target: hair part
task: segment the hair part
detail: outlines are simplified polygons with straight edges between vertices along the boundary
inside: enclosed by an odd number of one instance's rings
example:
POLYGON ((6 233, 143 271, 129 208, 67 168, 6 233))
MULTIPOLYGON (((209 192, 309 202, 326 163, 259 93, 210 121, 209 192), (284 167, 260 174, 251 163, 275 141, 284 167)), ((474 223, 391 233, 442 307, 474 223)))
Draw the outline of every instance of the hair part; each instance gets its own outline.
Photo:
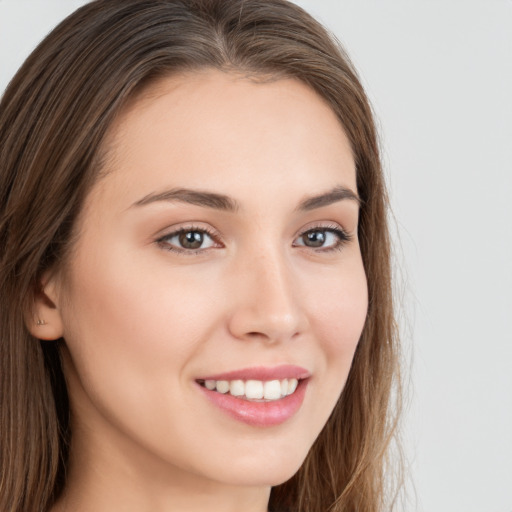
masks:
POLYGON ((11 512, 46 511, 56 500, 64 488, 70 438, 68 401, 58 348, 63 341, 43 342, 31 337, 25 324, 44 273, 62 266, 72 245, 77 218, 89 191, 102 172, 106 134, 125 106, 161 77, 211 68, 259 79, 296 78, 309 86, 326 101, 338 117, 351 144, 357 170, 357 188, 362 202, 358 230, 369 295, 368 315, 345 388, 329 420, 296 476, 271 491, 270 510, 299 512, 356 511, 376 512, 386 507, 384 469, 387 450, 395 430, 397 407, 390 407, 393 385, 399 390, 397 342, 391 290, 390 247, 386 216, 388 205, 371 108, 348 56, 319 23, 294 4, 281 0, 96 0, 82 7, 56 27, 25 62, 5 92, 0 107, 0 349, 0 509, 11 512))

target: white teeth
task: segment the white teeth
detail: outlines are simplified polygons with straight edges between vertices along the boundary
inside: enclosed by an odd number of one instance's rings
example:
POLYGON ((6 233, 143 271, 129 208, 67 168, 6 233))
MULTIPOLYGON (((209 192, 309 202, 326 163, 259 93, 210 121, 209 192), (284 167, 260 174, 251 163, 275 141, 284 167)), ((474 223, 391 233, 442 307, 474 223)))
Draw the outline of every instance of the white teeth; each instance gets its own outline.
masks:
POLYGON ((263 387, 264 391, 263 395, 265 399, 271 400, 275 400, 281 398, 281 384, 279 380, 275 380, 273 381, 269 381, 264 383, 263 387))
POLYGON ((267 381, 249 380, 248 381, 238 380, 229 381, 221 380, 217 381, 213 380, 205 380, 204 385, 208 390, 215 391, 225 394, 228 393, 236 397, 243 397, 249 400, 266 400, 271 401, 276 400, 294 393, 298 385, 298 379, 288 379, 267 381))
POLYGON ((234 396, 243 396, 245 393, 245 386, 243 381, 241 380, 230 381, 230 386, 229 391, 230 389, 230 394, 234 396))
POLYGON ((287 396, 293 393, 294 393, 298 385, 298 380, 296 379, 289 379, 288 384, 287 396))
POLYGON ((229 381, 217 381, 216 385, 216 389, 218 392, 223 393, 223 394, 228 392, 230 388, 230 384, 229 381))
POLYGON ((210 390, 215 390, 216 388, 216 384, 217 384, 215 380, 206 380, 205 383, 205 387, 210 390))
POLYGON ((264 395, 263 382, 254 380, 248 380, 245 385, 245 396, 249 399, 262 399, 264 395))

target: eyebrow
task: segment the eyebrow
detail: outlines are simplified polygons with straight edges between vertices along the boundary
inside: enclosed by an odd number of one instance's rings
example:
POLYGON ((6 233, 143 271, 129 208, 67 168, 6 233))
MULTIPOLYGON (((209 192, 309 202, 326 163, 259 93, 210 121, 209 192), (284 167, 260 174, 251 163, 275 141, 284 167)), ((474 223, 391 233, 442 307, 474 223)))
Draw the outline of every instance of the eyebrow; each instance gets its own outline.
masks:
POLYGON ((307 198, 300 203, 297 209, 299 211, 308 211, 319 208, 324 207, 343 200, 348 200, 355 201, 360 208, 362 202, 358 195, 350 189, 342 186, 338 186, 327 192, 307 198))
POLYGON ((238 202, 228 196, 221 194, 197 190, 181 188, 177 188, 158 193, 153 193, 146 196, 132 205, 135 206, 143 206, 151 203, 160 201, 181 202, 203 207, 227 211, 234 212, 240 209, 238 202))
MULTIPOLYGON (((176 201, 203 207, 231 212, 235 212, 240 210, 240 204, 234 199, 226 195, 205 191, 182 188, 176 188, 157 193, 152 193, 145 196, 131 206, 144 206, 155 202, 164 201, 172 202, 176 201)), ((324 207, 343 200, 351 200, 356 202, 360 207, 361 201, 358 195, 350 189, 342 186, 338 186, 326 192, 315 196, 309 197, 300 202, 295 211, 310 211, 319 208, 324 207)))

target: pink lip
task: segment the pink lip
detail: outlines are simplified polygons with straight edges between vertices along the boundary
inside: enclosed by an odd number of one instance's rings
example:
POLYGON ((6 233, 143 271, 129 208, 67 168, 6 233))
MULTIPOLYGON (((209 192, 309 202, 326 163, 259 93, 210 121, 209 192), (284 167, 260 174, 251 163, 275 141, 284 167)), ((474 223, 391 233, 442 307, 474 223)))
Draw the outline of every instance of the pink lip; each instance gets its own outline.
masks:
POLYGON ((202 391, 208 400, 234 419, 252 426, 263 427, 268 427, 282 424, 297 413, 303 402, 309 381, 310 373, 306 370, 297 366, 283 365, 275 368, 258 367, 239 370, 213 375, 198 380, 198 388, 202 391), (252 401, 242 398, 209 390, 199 383, 205 380, 260 380, 264 381, 275 380, 282 380, 288 378, 295 378, 299 380, 296 391, 292 394, 275 401, 252 401))
POLYGON ((203 377, 199 380, 225 380, 229 381, 234 380, 259 380, 263 381, 280 380, 294 378, 299 380, 308 378, 311 375, 309 371, 301 367, 293 365, 281 365, 276 367, 262 367, 264 366, 248 368, 203 377))

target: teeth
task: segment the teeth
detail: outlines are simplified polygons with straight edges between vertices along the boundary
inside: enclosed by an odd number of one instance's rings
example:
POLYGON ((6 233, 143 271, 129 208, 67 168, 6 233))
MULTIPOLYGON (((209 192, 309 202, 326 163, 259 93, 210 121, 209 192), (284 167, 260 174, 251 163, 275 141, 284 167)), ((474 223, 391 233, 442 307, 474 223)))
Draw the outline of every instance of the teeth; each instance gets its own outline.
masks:
POLYGON ((250 380, 245 383, 245 394, 246 398, 251 399, 262 399, 264 396, 264 386, 262 381, 250 380))
POLYGON ((209 390, 216 391, 224 394, 228 393, 233 396, 245 398, 249 400, 276 400, 294 393, 298 385, 298 379, 288 379, 267 381, 249 380, 248 381, 238 380, 229 381, 221 380, 217 381, 213 380, 208 380, 204 381, 204 386, 209 390))
POLYGON ((298 385, 298 380, 296 379, 290 379, 288 382, 288 387, 287 394, 290 395, 290 394, 294 393, 298 385))
POLYGON ((216 386, 216 390, 221 393, 225 394, 226 393, 230 390, 230 383, 227 381, 217 381, 216 386))
POLYGON ((231 395, 236 396, 242 396, 245 394, 245 390, 244 383, 242 380, 234 380, 236 381, 231 381, 230 384, 229 391, 231 395))
POLYGON ((279 380, 265 382, 263 386, 264 390, 264 395, 265 399, 274 400, 281 398, 281 384, 279 380))
POLYGON ((205 387, 210 390, 215 390, 217 382, 213 380, 206 380, 205 383, 205 387))
POLYGON ((281 395, 283 396, 287 396, 289 383, 288 379, 283 379, 285 380, 281 381, 281 395))

